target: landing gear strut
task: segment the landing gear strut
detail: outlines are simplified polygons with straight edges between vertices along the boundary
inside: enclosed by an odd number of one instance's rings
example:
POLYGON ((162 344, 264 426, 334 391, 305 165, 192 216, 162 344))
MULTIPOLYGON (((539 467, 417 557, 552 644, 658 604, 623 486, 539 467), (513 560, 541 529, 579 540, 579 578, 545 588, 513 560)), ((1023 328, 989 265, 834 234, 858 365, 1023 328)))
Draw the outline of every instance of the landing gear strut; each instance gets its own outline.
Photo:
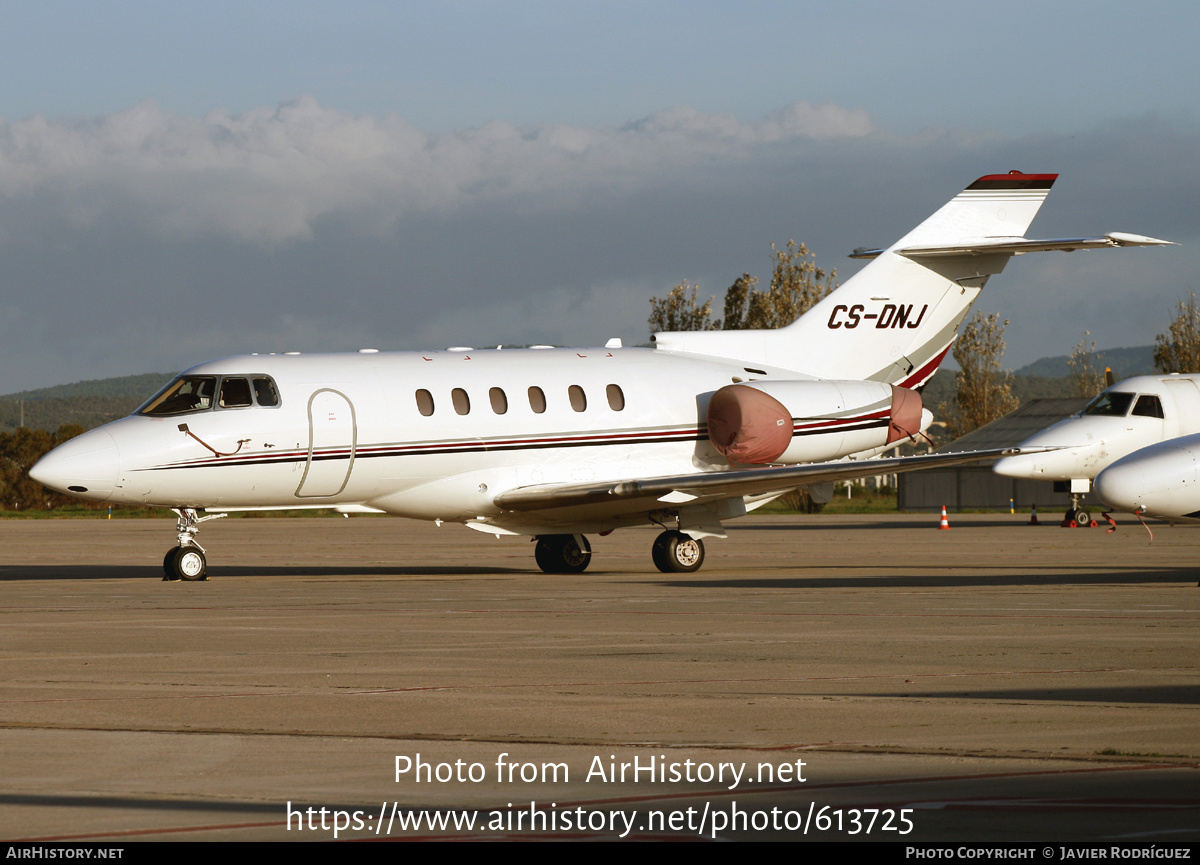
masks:
POLYGON ((195 540, 201 522, 224 517, 224 513, 199 516, 196 510, 191 508, 172 509, 177 515, 177 534, 179 545, 168 550, 163 561, 164 581, 202 581, 207 579, 207 565, 205 552, 195 540))
POLYGON ((589 566, 591 553, 590 545, 584 535, 566 535, 538 535, 535 550, 535 559, 542 572, 556 574, 570 574, 583 572, 589 566))
POLYGON ((1090 515, 1087 511, 1080 508, 1080 504, 1085 494, 1081 493, 1070 493, 1071 504, 1064 516, 1062 527, 1094 527, 1098 524, 1093 521, 1090 515))
POLYGON ((704 546, 701 540, 693 538, 679 531, 668 530, 663 532, 656 538, 652 550, 652 558, 657 568, 664 573, 688 573, 697 571, 702 565, 705 554, 704 546))

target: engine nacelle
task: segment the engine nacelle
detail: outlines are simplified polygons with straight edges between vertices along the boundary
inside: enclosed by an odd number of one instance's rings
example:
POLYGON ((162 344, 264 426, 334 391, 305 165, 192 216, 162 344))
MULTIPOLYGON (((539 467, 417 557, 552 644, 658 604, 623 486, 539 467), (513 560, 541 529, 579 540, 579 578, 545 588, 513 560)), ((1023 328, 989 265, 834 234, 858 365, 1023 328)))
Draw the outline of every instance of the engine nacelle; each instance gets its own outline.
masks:
POLYGON ((714 393, 707 410, 708 435, 715 449, 731 462, 753 464, 787 464, 828 460, 880 447, 921 433, 923 407, 921 396, 914 391, 879 382, 822 380, 818 381, 760 381, 727 385, 714 393))

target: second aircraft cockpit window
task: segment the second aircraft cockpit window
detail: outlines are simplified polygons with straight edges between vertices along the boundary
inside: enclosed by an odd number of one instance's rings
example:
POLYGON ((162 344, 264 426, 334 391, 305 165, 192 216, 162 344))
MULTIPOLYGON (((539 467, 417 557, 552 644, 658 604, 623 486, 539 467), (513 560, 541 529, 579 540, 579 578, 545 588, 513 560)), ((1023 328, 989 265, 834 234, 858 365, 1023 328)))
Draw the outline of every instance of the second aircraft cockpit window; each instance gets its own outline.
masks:
POLYGON ((1083 411, 1083 415, 1096 416, 1113 416, 1122 417, 1126 415, 1133 401, 1134 394, 1130 393, 1110 391, 1102 393, 1093 400, 1083 411))
POLYGON ((276 407, 280 403, 278 391, 273 380, 265 376, 228 376, 219 379, 215 376, 182 376, 175 379, 144 404, 136 413, 154 417, 170 416, 211 410, 215 405, 219 408, 276 407))

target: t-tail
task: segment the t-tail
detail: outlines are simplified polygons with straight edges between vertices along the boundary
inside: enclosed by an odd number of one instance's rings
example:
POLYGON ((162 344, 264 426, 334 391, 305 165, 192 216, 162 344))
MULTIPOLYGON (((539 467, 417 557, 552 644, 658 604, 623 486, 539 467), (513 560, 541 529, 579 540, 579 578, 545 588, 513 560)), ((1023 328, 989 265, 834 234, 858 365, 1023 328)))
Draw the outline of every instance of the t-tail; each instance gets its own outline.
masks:
POLYGON ((816 377, 876 381, 911 388, 920 387, 932 376, 947 353, 968 310, 990 277, 1001 272, 1012 255, 1035 251, 1167 244, 1152 238, 1115 232, 1104 236, 1037 240, 1023 237, 1058 175, 1014 172, 980 177, 917 227, 886 249, 856 249, 852 257, 871 260, 862 270, 788 326, 775 330, 672 332, 654 334, 658 349, 726 357, 795 371, 816 377))

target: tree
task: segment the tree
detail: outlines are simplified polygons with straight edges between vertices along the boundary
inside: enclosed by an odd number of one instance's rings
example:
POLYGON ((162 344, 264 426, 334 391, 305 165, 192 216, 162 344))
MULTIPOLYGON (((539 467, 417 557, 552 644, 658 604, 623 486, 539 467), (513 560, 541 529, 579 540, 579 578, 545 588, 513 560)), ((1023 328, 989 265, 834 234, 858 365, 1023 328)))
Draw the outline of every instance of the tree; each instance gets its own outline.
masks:
POLYGON ((10 433, 0 433, 0 508, 7 510, 35 510, 48 509, 65 503, 78 504, 78 500, 49 491, 28 476, 28 470, 38 459, 54 447, 84 432, 80 425, 62 425, 55 435, 41 429, 21 427, 10 433))
POLYGON ((955 439, 1018 408, 1019 402, 1012 392, 1012 373, 1001 370, 1000 363, 1005 347, 1003 332, 1009 321, 999 322, 997 313, 986 315, 977 311, 955 342, 954 357, 961 369, 955 373, 956 390, 955 406, 952 410, 945 404, 939 405, 939 411, 946 419, 947 432, 955 439))
POLYGON ((724 297, 724 316, 721 327, 726 330, 745 329, 750 327, 745 321, 747 313, 747 305, 750 297, 757 292, 758 279, 747 273, 742 273, 726 291, 724 297))
POLYGON ((697 301, 697 286, 692 286, 686 281, 672 288, 665 298, 651 298, 652 312, 649 319, 650 332, 671 331, 701 331, 719 329, 720 321, 713 322, 711 318, 713 297, 701 306, 697 301))
POLYGON ((1155 368, 1162 374, 1200 372, 1200 312, 1194 292, 1189 292, 1189 299, 1178 301, 1175 315, 1171 319, 1167 334, 1156 335, 1156 347, 1154 353, 1155 368))
POLYGON ((770 287, 765 291, 757 290, 758 279, 745 272, 738 277, 724 294, 724 319, 711 319, 713 298, 703 305, 697 304, 696 287, 685 281, 671 290, 665 298, 651 298, 652 312, 649 320, 651 332, 677 330, 708 330, 773 329, 788 325, 836 288, 836 270, 827 272, 816 265, 813 255, 805 245, 789 239, 784 250, 771 245, 774 264, 770 287))
POLYGON ((1094 340, 1088 345, 1084 345, 1091 332, 1085 330, 1083 337, 1070 356, 1067 361, 1074 394, 1078 397, 1093 397, 1104 389, 1105 378, 1103 371, 1099 370, 1094 352, 1096 345, 1094 340))
POLYGON ((827 272, 816 265, 814 256, 804 244, 789 240, 784 250, 771 245, 774 266, 769 289, 764 292, 757 290, 757 279, 746 273, 738 278, 725 293, 725 317, 722 329, 774 329, 790 324, 837 287, 836 270, 827 272))

